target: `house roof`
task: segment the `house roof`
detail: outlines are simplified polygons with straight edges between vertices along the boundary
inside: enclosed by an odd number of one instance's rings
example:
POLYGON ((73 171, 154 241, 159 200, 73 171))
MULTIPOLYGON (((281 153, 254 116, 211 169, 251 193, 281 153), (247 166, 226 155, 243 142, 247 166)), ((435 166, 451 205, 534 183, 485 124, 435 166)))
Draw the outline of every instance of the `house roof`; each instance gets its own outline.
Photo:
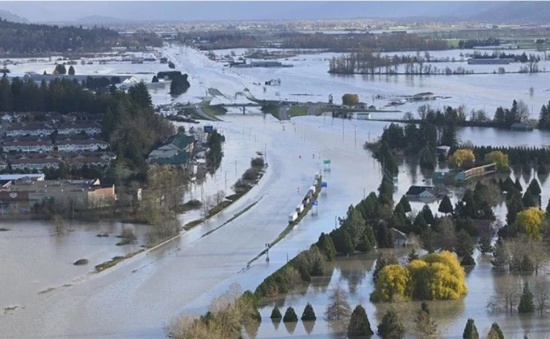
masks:
POLYGON ((406 195, 410 195, 412 196, 419 195, 428 189, 434 188, 431 186, 418 186, 412 185, 414 186, 410 186, 410 187, 406 193, 406 195))
POLYGON ((408 239, 407 235, 404 233, 394 228, 391 228, 391 230, 393 234, 395 240, 403 240, 407 241, 408 239))

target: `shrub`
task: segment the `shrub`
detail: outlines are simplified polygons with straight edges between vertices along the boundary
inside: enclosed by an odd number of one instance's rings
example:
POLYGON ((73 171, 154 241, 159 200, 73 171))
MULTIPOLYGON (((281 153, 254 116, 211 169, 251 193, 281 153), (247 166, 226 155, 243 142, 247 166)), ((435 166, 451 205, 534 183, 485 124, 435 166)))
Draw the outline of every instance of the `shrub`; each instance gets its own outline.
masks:
POLYGON ((287 309, 283 318, 283 322, 297 322, 298 320, 298 318, 293 308, 289 306, 287 309))
POLYGON ((314 321, 316 320, 316 316, 313 308, 311 304, 309 303, 307 303, 302 314, 301 319, 303 321, 314 321))
POLYGON ((272 311, 270 318, 273 319, 280 319, 282 318, 282 314, 280 312, 279 308, 276 306, 275 306, 272 311))

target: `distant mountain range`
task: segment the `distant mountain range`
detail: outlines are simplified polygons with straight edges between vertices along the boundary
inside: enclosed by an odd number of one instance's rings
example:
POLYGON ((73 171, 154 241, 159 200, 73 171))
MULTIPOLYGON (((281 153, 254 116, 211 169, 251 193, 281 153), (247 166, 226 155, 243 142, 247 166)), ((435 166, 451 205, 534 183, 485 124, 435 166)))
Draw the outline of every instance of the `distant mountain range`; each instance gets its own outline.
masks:
POLYGON ((8 11, 2 10, 0 10, 0 17, 2 20, 6 20, 11 22, 22 23, 29 23, 29 20, 27 19, 12 13, 8 11))
MULTIPOLYGON (((40 22, 58 23, 76 25, 110 25, 148 21, 181 21, 278 20, 342 19, 363 18, 385 18, 404 22, 433 20, 456 21, 472 21, 490 23, 547 23, 550 16, 550 2, 518 1, 503 2, 491 1, 359 1, 298 1, 286 2, 264 1, 218 2, 214 1, 196 2, 148 2, 144 2, 100 3, 87 2, 31 3, 12 3, 8 9, 16 11, 19 15, 0 9, 0 18, 10 21, 25 23, 32 21, 21 16, 39 18, 40 22), (71 13, 67 18, 62 13, 71 13)), ((4 7, 0 1, 0 7, 4 7)))

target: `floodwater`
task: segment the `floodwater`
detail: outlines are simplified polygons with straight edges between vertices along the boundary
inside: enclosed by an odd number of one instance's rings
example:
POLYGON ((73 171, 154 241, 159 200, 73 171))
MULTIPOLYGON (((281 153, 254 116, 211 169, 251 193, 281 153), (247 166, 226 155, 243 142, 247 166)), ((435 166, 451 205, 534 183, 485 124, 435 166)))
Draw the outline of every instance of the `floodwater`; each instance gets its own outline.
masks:
POLYGON ((141 245, 145 243, 145 236, 149 226, 141 225, 125 224, 117 222, 102 222, 88 223, 69 221, 65 221, 65 232, 61 235, 55 232, 55 227, 52 223, 31 220, 14 222, 3 220, 0 226, 9 230, 0 232, 0 256, 4 259, 0 269, 2 288, 0 292, 0 309, 19 307, 43 298, 55 290, 68 287, 77 282, 83 277, 95 271, 94 266, 109 260, 115 256, 123 256, 131 252, 139 250, 141 245), (126 228, 132 229, 137 238, 136 244, 115 246, 121 239, 117 237, 126 228), (72 265, 77 259, 88 259, 89 264, 78 266, 72 265), (109 237, 97 237, 98 234, 107 234, 109 237))
MULTIPOLYGON (((121 224, 74 224, 75 231, 61 238, 51 236, 51 227, 38 222, 1 223, 11 231, 0 233, 0 254, 7 259, 1 269, 4 292, 0 293, 1 307, 17 307, 0 316, 3 338, 80 336, 81 337, 140 338, 163 337, 165 324, 182 312, 204 313, 210 301, 236 282, 246 289, 254 289, 262 280, 316 240, 321 232, 328 232, 334 228, 336 217, 345 215, 347 208, 378 187, 381 177, 378 164, 362 146, 365 140, 371 140, 381 135, 385 122, 340 120, 327 117, 302 117, 283 122, 257 115, 227 115, 224 122, 212 122, 227 138, 221 168, 203 184, 194 186, 186 198, 198 198, 210 195, 221 189, 230 194, 232 185, 249 166, 250 160, 257 152, 267 153, 268 168, 263 180, 244 197, 207 223, 200 225, 159 249, 141 254, 99 274, 88 274, 96 264, 133 250, 128 247, 117 247, 115 235, 121 231, 121 224), (322 171, 329 187, 320 196, 317 216, 309 215, 269 252, 269 263, 262 257, 247 266, 286 226, 288 215, 299 202, 318 171, 322 171), (89 266, 73 266, 71 262, 84 257, 90 260, 89 266), (330 171, 324 171, 322 160, 331 160, 330 171), (96 233, 111 232, 110 238, 96 238, 96 233), (234 218, 253 204, 250 210, 234 218)), ((178 68, 190 73, 191 89, 175 101, 201 102, 207 88, 218 88, 225 96, 218 102, 234 102, 244 98, 239 92, 248 91, 258 97, 308 101, 324 101, 333 93, 336 103, 344 92, 358 93, 366 101, 374 95, 408 95, 425 91, 453 98, 433 102, 451 105, 467 104, 469 108, 487 108, 489 115, 499 105, 510 106, 512 99, 521 99, 536 109, 547 102, 548 74, 528 74, 412 77, 331 76, 326 72, 331 54, 301 56, 291 61, 296 67, 276 69, 225 69, 222 64, 208 60, 202 53, 186 48, 168 47, 163 51, 174 60, 178 68), (263 90, 261 82, 280 77, 283 85, 263 90), (528 90, 531 86, 536 88, 532 97, 528 90)), ((485 260, 476 256, 480 264, 468 274, 469 295, 459 302, 432 304, 447 335, 461 334, 466 318, 474 316, 480 333, 486 334, 491 322, 496 320, 506 333, 545 333, 550 331, 546 322, 534 317, 520 320, 519 316, 489 315, 484 306, 497 280, 485 260)), ((305 295, 290 298, 299 313, 306 302, 311 301, 318 315, 322 315, 327 299, 325 283, 331 286, 341 281, 354 290, 350 295, 350 304, 364 303, 374 325, 375 307, 367 302, 371 288, 370 273, 362 269, 372 269, 372 258, 355 263, 354 258, 345 263, 339 263, 318 289, 313 283, 305 295)), ((548 134, 544 132, 521 133, 501 130, 465 128, 461 130, 460 137, 478 144, 497 145, 546 145, 548 134)), ((165 70, 165 65, 98 64, 76 68, 88 72, 140 74, 144 78, 159 70, 165 70)), ((421 172, 402 165, 395 199, 399 199, 411 184, 421 184, 425 178, 421 172)), ((258 330, 258 337, 289 336, 283 323, 277 331, 268 319, 269 307, 262 310, 264 320, 258 330)), ((323 337, 331 332, 327 324, 319 320, 311 329, 299 323, 293 331, 294 336, 310 334, 323 337)), ((155 104, 171 101, 164 91, 152 94, 155 104)), ((542 184, 544 205, 549 197, 550 185, 547 181, 542 184)), ((181 217, 183 224, 199 217, 196 211, 181 217)), ((20 64, 11 71, 25 71, 29 65, 20 64)), ((34 70, 46 69, 44 64, 31 64, 34 70)), ((417 107, 404 105, 401 109, 415 111, 417 107)), ((413 202, 413 208, 419 210, 423 204, 413 202)), ((505 215, 505 209, 500 206, 497 215, 505 215)), ((144 236, 136 225, 137 237, 144 236)))
MULTIPOLYGON (((352 309, 360 303, 366 310, 372 329, 376 334, 376 328, 389 304, 374 304, 369 301, 369 297, 374 288, 372 278, 375 262, 375 254, 369 254, 337 259, 334 263, 328 263, 325 276, 313 278, 309 285, 300 287, 290 293, 265 302, 259 310, 263 320, 255 331, 258 338, 278 338, 290 336, 337 337, 341 336, 341 332, 325 319, 325 315, 331 290, 337 286, 342 287, 348 294, 347 300, 352 309), (282 323, 275 323, 269 318, 273 308, 276 304, 283 314, 288 306, 292 306, 299 317, 308 301, 313 307, 318 320, 313 324, 306 324, 301 321, 292 326, 282 323)), ((472 269, 467 270, 466 282, 469 292, 465 297, 455 301, 436 301, 428 302, 432 316, 438 327, 438 336, 448 338, 461 338, 464 327, 468 318, 473 318, 481 338, 485 337, 493 322, 497 322, 507 338, 523 338, 525 333, 531 338, 547 338, 550 331, 550 320, 547 316, 533 315, 521 316, 517 314, 494 313, 488 310, 486 306, 495 289, 495 285, 503 282, 505 274, 493 272, 488 257, 475 252, 477 265, 472 269)), ((403 319, 408 332, 415 327, 413 320, 421 302, 409 302, 396 306, 403 319)), ((401 249, 397 254, 402 262, 406 260, 407 253, 401 249)), ((531 281, 530 277, 523 277, 524 281, 531 281)), ((519 283, 522 277, 516 277, 519 283)))

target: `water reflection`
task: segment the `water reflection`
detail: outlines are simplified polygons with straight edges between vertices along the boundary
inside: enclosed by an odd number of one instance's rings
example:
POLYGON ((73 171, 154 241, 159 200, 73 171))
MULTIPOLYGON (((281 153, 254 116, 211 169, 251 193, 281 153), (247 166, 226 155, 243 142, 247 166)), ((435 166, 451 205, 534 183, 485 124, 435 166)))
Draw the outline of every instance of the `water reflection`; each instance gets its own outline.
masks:
POLYGON ((289 334, 293 334, 296 328, 297 324, 297 322, 284 322, 285 327, 287 331, 289 334))
POLYGON ((305 330, 308 335, 312 333, 315 325, 315 321, 304 321, 302 322, 305 330))

